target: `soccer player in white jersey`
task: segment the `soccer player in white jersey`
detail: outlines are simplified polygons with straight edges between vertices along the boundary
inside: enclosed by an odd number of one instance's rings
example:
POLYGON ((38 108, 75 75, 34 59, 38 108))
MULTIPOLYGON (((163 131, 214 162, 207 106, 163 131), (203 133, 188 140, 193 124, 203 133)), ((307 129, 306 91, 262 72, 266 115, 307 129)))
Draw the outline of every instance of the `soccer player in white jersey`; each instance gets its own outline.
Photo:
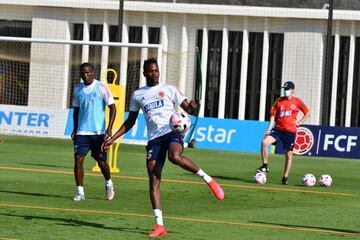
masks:
POLYGON ((78 201, 85 200, 84 185, 83 183, 84 175, 83 163, 86 155, 91 149, 91 155, 97 162, 105 179, 106 198, 111 201, 114 196, 114 191, 109 166, 106 161, 107 159, 107 153, 101 147, 107 136, 111 136, 112 132, 112 129, 116 114, 116 109, 114 99, 109 89, 105 83, 99 81, 94 78, 94 66, 88 63, 84 63, 80 66, 82 82, 77 85, 74 91, 74 113, 73 117, 74 121, 74 129, 71 136, 74 144, 74 156, 75 160, 74 169, 75 179, 77 187, 77 192, 73 200, 78 201), (107 129, 105 126, 105 110, 107 104, 110 108, 109 115, 109 123, 107 129))
POLYGON ((220 200, 224 200, 224 193, 222 189, 211 176, 208 175, 202 170, 191 160, 183 155, 183 136, 171 130, 169 123, 170 116, 175 112, 175 107, 178 105, 189 114, 194 114, 197 107, 197 103, 193 101, 189 101, 173 86, 159 83, 159 69, 156 59, 149 59, 144 62, 144 71, 143 73, 146 78, 146 86, 138 89, 132 94, 129 112, 129 116, 118 131, 109 139, 104 143, 104 149, 106 149, 118 138, 131 129, 134 125, 141 108, 146 121, 148 133, 147 157, 147 170, 149 178, 150 194, 151 201, 156 222, 154 229, 148 236, 151 237, 165 236, 167 233, 163 223, 162 213, 160 205, 160 186, 162 169, 164 165, 167 153, 170 162, 198 175, 208 184, 216 197, 220 200))

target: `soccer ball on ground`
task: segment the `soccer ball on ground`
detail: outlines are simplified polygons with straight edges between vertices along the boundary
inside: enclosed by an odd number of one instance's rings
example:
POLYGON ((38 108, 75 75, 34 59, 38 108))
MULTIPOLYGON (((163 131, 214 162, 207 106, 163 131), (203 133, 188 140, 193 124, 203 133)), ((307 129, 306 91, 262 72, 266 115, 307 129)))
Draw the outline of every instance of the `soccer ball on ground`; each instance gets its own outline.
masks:
POLYGON ((265 173, 259 172, 255 174, 253 178, 253 180, 257 183, 261 184, 265 184, 267 180, 267 177, 265 173))
POLYGON ((181 134, 183 134, 190 129, 191 121, 189 117, 183 113, 180 113, 176 112, 170 117, 169 124, 172 130, 181 134))
POLYGON ((325 187, 330 187, 332 183, 332 179, 330 175, 326 174, 324 174, 320 176, 319 181, 320 186, 325 187))
POLYGON ((315 185, 316 181, 316 177, 312 174, 305 174, 302 178, 302 184, 305 186, 310 187, 315 185))

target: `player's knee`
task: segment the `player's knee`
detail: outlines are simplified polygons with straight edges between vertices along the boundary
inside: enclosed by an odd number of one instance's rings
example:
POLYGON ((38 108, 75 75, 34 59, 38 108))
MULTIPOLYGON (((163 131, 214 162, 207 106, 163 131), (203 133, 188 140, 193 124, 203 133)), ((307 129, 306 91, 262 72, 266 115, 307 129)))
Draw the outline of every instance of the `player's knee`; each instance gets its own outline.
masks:
POLYGON ((182 160, 182 158, 180 154, 176 152, 170 152, 168 155, 169 160, 174 163, 176 164, 180 164, 182 160))

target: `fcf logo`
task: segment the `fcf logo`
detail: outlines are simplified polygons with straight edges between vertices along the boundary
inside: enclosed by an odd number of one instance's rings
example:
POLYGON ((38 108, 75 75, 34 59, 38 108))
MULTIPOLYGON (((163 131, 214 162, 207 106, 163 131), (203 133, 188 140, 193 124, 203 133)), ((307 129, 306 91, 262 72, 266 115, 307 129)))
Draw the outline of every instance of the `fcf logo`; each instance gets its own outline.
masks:
POLYGON ((297 130, 296 137, 293 150, 294 154, 299 155, 303 155, 309 152, 311 149, 313 145, 314 141, 314 137, 312 133, 308 128, 302 127, 298 127, 297 130))

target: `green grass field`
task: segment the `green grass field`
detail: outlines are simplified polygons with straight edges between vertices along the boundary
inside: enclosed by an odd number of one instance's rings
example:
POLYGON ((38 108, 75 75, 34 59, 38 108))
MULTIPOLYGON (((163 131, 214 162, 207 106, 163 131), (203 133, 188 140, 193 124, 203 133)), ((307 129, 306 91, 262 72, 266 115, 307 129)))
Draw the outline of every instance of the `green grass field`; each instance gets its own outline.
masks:
MULTIPOLYGON (((260 164, 259 154, 191 149, 185 149, 185 154, 191 158, 208 173, 216 178, 225 191, 225 201, 219 201, 214 197, 208 187, 197 177, 168 162, 164 166, 162 188, 162 207, 165 225, 168 231, 167 239, 226 239, 266 240, 353 239, 360 239, 360 160, 304 157, 295 157, 288 187, 280 184, 284 161, 282 155, 270 155, 270 172, 267 184, 261 185, 252 182, 253 173, 260 164), (333 185, 329 188, 323 188, 317 185, 311 188, 301 187, 301 176, 306 173, 313 173, 316 177, 326 173, 333 177, 333 185)), ((102 176, 89 170, 95 164, 89 155, 86 159, 86 170, 85 183, 86 201, 78 202, 71 201, 75 191, 73 171, 73 153, 71 141, 63 140, 0 136, 5 141, 0 146, 0 239, 147 239, 146 234, 152 229, 154 222, 148 191, 144 146, 124 145, 120 147, 119 160, 120 174, 113 174, 116 195, 113 201, 105 201, 104 180, 102 176)))

